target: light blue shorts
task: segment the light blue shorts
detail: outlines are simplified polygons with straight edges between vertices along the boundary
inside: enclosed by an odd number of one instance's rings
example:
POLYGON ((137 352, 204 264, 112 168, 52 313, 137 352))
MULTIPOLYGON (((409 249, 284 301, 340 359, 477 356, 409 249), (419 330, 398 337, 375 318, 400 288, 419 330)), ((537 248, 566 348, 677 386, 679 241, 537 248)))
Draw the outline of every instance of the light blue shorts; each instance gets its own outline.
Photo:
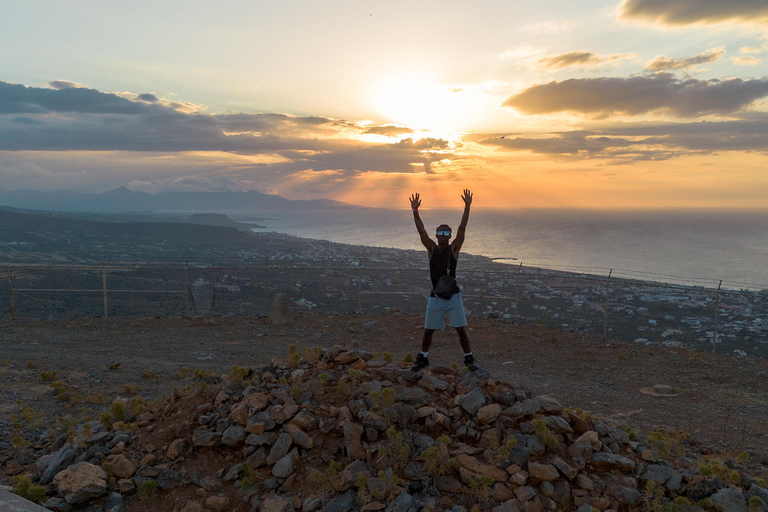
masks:
POLYGON ((446 314, 449 318, 451 328, 463 327, 467 325, 466 315, 463 305, 462 297, 461 293, 457 293, 447 300, 436 297, 429 297, 425 319, 425 329, 431 329, 438 330, 444 328, 444 321, 446 314))

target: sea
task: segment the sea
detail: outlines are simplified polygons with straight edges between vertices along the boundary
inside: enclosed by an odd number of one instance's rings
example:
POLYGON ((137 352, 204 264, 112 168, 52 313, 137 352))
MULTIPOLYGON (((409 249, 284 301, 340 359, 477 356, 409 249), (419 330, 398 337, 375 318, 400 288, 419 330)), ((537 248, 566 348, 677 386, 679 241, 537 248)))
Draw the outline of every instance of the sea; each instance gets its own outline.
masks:
MULTIPOLYGON (((504 263, 600 275, 608 275, 661 282, 710 287, 728 289, 768 290, 768 210, 617 210, 523 209, 512 210, 472 208, 463 251, 492 258, 504 263)), ((271 231, 309 238, 350 244, 405 249, 423 249, 416 231, 410 209, 352 209, 329 211, 239 212, 231 217, 265 226, 253 231, 271 231)), ((456 209, 424 209, 419 212, 428 232, 432 235, 439 224, 446 223, 456 231, 463 211, 456 209)))

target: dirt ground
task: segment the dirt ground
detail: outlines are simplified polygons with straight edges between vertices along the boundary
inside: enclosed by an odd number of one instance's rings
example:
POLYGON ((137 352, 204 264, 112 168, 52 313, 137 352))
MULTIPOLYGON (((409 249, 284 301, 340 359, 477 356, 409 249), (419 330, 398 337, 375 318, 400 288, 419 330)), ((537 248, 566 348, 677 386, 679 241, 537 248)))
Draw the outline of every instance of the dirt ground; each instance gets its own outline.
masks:
MULTIPOLYGON (((293 325, 272 326, 265 319, 243 318, 126 319, 0 323, 0 441, 9 442, 14 433, 12 424, 23 417, 26 425, 42 428, 61 418, 92 419, 107 409, 115 395, 130 396, 137 393, 150 402, 190 383, 176 374, 184 367, 229 373, 233 365, 257 368, 274 358, 287 359, 290 344, 309 347, 340 345, 379 353, 392 352, 398 361, 408 352, 415 354, 420 350, 423 316, 395 313, 379 315, 301 314, 293 325), (66 404, 55 397, 40 372, 54 371, 73 399, 66 404), (109 369, 115 363, 121 363, 117 369, 109 369), (126 390, 126 384, 140 387, 126 390)), ((747 450, 754 465, 768 467, 768 360, 647 346, 617 341, 610 342, 538 326, 515 326, 493 319, 471 319, 469 330, 478 364, 489 369, 494 379, 512 382, 537 394, 552 395, 567 407, 576 408, 643 433, 661 427, 683 431, 714 450, 735 454, 747 450), (662 397, 645 394, 640 390, 657 384, 673 386, 676 396, 662 397)), ((448 329, 437 333, 429 355, 432 365, 463 362, 456 334, 448 329)))

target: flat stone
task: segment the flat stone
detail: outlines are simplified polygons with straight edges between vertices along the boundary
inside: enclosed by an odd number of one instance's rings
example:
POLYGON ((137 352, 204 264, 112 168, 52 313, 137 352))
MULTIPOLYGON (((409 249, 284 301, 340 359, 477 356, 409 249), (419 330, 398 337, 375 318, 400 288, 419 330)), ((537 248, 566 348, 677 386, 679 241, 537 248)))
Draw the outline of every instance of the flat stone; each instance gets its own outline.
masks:
POLYGON ((262 502, 258 512, 294 512, 294 509, 292 500, 276 494, 271 494, 262 502))
POLYGON ((180 473, 171 468, 166 467, 166 468, 161 469, 159 474, 156 479, 158 487, 163 490, 174 488, 182 485, 182 477, 180 473))
MULTIPOLYGON (((53 498, 46 501, 46 508, 42 507, 11 492, 0 487, 0 510, 10 512, 48 512, 55 509, 47 507, 53 498)), ((61 504, 66 507, 65 510, 71 510, 71 506, 67 505, 62 499, 61 504)), ((51 505, 60 503, 55 501, 54 501, 51 505)))
POLYGON ((486 403, 486 398, 482 389, 478 387, 458 398, 457 402, 465 411, 473 416, 475 416, 481 407, 483 407, 486 403))
POLYGON ((308 449, 313 448, 314 444, 313 440, 309 435, 296 425, 291 424, 287 424, 283 426, 285 433, 288 433, 292 440, 297 444, 303 448, 308 449))
POLYGON ((547 395, 541 395, 533 398, 537 400, 540 404, 542 410, 550 414, 559 414, 563 412, 564 408, 559 401, 552 397, 547 395))
POLYGON ((443 391, 449 388, 449 383, 443 380, 435 378, 428 374, 424 374, 419 382, 419 385, 424 388, 433 391, 439 390, 443 391))
POLYGON ((296 464, 299 459, 298 451, 295 447, 290 453, 278 460, 272 468, 272 475, 279 478, 287 478, 294 472, 296 464))
POLYGON ((360 460, 365 458, 365 449, 362 442, 362 437, 364 430, 363 426, 360 425, 349 420, 344 420, 342 425, 346 451, 347 455, 350 460, 360 460))
POLYGON ((498 482, 504 482, 508 480, 509 476, 505 470, 494 465, 480 463, 476 458, 466 454, 460 454, 456 456, 456 461, 459 466, 467 469, 473 473, 487 475, 491 477, 498 482))
POLYGON ((230 509, 231 505, 230 500, 226 497, 212 496, 205 500, 205 504, 208 508, 218 512, 223 512, 230 509))
POLYGON ((193 446, 199 446, 208 447, 215 446, 221 443, 222 433, 213 431, 206 429, 196 429, 193 434, 193 438, 192 440, 193 446))
POLYGON ((353 510, 354 504, 354 498, 351 492, 346 493, 337 497, 328 503, 322 510, 322 512, 349 512, 353 510))
POLYGON ((282 433, 278 438, 277 442, 273 446, 268 456, 266 461, 269 466, 273 465, 281 458, 288 454, 292 441, 291 437, 286 433, 282 433))
POLYGON ((602 452, 592 453, 592 458, 591 462, 592 466, 598 469, 609 470, 616 469, 622 471, 633 471, 635 468, 635 462, 628 458, 617 454, 610 454, 602 452))

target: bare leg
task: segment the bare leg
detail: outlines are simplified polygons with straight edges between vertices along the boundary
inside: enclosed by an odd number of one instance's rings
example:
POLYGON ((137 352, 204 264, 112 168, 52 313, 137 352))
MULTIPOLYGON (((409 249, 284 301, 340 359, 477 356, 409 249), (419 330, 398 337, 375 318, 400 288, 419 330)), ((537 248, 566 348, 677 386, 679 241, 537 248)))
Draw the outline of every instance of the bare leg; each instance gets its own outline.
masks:
POLYGON ((471 352, 470 341, 465 327, 457 327, 456 330, 459 336, 459 340, 465 355, 471 352))
POLYGON ((426 329, 425 327, 422 342, 422 352, 428 353, 432 341, 435 330, 433 329, 426 329))

